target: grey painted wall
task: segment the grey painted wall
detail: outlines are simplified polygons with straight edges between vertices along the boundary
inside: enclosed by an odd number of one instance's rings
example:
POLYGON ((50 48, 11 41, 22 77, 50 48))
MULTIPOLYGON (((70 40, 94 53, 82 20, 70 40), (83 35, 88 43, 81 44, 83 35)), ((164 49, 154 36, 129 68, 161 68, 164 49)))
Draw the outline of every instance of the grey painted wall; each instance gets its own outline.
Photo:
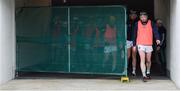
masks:
POLYGON ((180 49, 180 41, 179 43, 180 35, 180 29, 179 31, 180 23, 180 16, 179 18, 180 14, 180 0, 171 0, 170 3, 170 43, 169 41, 170 45, 169 53, 170 61, 170 74, 171 78, 175 83, 177 86, 178 87, 180 88, 180 57, 179 53, 180 49))
POLYGON ((15 68, 15 22, 14 9, 15 11, 14 6, 14 0, 0 0, 0 84, 7 82, 7 81, 12 79, 14 78, 15 68))

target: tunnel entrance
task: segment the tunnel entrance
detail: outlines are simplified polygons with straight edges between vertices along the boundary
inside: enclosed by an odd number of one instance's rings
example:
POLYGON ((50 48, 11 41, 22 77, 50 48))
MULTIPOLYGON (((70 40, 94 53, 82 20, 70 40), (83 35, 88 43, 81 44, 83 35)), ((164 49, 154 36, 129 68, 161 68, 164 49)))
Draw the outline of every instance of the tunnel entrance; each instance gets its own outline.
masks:
MULTIPOLYGON (((128 11, 131 9, 139 11, 147 11, 150 17, 150 19, 154 19, 154 0, 135 0, 137 1, 133 0, 105 0, 101 1, 93 0, 85 0, 87 1, 81 0, 75 0, 77 1, 71 0, 52 0, 50 5, 46 5, 52 7, 54 7, 65 6, 63 7, 72 6, 96 6, 101 5, 101 6, 118 5, 122 5, 126 7, 127 11, 127 15, 128 13, 128 11)), ((161 71, 156 69, 161 69, 159 65, 155 62, 153 62, 152 67, 152 71, 153 75, 160 75, 161 71)), ((33 5, 31 6, 23 6, 27 8, 34 7, 33 5)), ((140 70, 138 70, 138 74, 140 75, 141 74, 140 70)), ((58 50, 54 49, 56 52, 57 53, 58 50)), ((139 67, 139 62, 138 60, 138 66, 136 67, 139 67)), ((62 12, 60 11, 54 11, 57 12, 62 12)), ((24 63, 20 63, 23 65, 24 65, 24 63)), ((64 53, 66 52, 62 52, 60 53, 64 53)), ((67 70, 69 69, 64 68, 67 70)), ((128 15, 125 16, 128 17, 128 15)), ((131 65, 128 66, 131 67, 131 65)), ((65 19, 65 14, 64 17, 65 19)), ((141 68, 136 68, 139 69, 141 68)), ((53 68, 52 71, 53 73, 53 68)), ((30 48, 29 50, 31 50, 30 48)), ((56 55, 58 54, 54 54, 56 55)), ((64 56, 66 56, 65 54, 64 56)), ((67 33, 68 35, 68 32, 67 33)))

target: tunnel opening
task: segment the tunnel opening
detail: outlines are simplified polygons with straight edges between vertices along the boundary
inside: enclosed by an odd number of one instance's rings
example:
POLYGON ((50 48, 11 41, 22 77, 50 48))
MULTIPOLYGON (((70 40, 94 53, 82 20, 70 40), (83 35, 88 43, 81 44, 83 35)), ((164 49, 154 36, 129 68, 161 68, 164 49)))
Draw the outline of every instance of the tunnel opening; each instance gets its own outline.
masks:
MULTIPOLYGON (((143 11, 149 12, 148 13, 150 17, 150 19, 154 20, 155 19, 154 12, 155 12, 154 9, 154 0, 135 0, 137 1, 133 0, 105 0, 101 1, 93 0, 85 0, 87 1, 81 0, 75 0, 77 1, 71 0, 53 0, 49 3, 42 6, 48 7, 46 6, 51 7, 56 7, 61 6, 59 7, 75 6, 100 6, 117 5, 122 5, 126 7, 127 9, 127 18, 128 16, 129 10, 134 9, 132 10, 137 10, 138 12, 143 11)), ((160 69, 161 69, 159 65, 159 64, 155 63, 157 62, 151 61, 153 62, 152 67, 152 75, 158 76, 161 75, 160 69), (158 69, 160 70, 157 70, 158 69)), ((22 6, 23 6, 23 8, 36 7, 39 5, 36 2, 31 2, 31 4, 28 4, 28 2, 24 2, 22 6), (36 5, 32 3, 36 3, 38 5, 36 5)), ((137 55, 138 61, 137 63, 138 75, 142 75, 141 74, 139 66, 139 58, 137 55)), ((28 76, 25 74, 24 73, 27 73, 25 72, 19 72, 19 76, 28 76), (22 73, 22 75, 20 75, 21 73, 22 73)), ((131 64, 129 63, 128 67, 131 69, 131 64)), ((41 7, 41 2, 39 1, 38 3, 40 4, 39 6, 41 7)), ((19 7, 17 10, 18 11, 19 7)), ((130 69, 129 72, 131 71, 130 69)), ((152 60, 154 60, 153 58, 152 60)), ((35 74, 34 72, 33 74, 35 74)))

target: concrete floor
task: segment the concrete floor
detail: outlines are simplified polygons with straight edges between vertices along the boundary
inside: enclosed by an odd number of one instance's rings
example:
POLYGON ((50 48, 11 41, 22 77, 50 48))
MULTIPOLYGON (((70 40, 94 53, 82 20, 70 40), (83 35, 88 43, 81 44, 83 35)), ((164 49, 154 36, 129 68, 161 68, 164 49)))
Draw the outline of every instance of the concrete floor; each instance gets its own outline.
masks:
POLYGON ((153 79, 146 83, 142 82, 142 80, 138 78, 131 78, 131 79, 130 83, 121 83, 119 79, 117 78, 113 79, 109 78, 96 78, 90 79, 82 78, 84 79, 76 78, 77 79, 71 78, 59 78, 61 79, 46 78, 36 79, 38 78, 32 79, 17 79, 10 81, 7 83, 0 86, 0 90, 112 90, 139 90, 166 90, 173 91, 171 90, 180 91, 176 87, 173 82, 168 79, 168 78, 157 77, 153 79))

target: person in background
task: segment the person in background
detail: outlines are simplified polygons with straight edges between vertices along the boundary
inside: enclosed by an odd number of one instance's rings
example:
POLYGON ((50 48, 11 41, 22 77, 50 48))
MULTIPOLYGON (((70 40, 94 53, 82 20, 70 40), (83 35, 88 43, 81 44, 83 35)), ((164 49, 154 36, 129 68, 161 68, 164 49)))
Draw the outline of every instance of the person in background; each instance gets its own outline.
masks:
POLYGON ((136 74, 136 59, 137 61, 136 57, 137 51, 136 46, 133 46, 133 42, 134 32, 134 28, 135 24, 137 21, 137 12, 132 10, 130 11, 129 20, 127 24, 127 48, 128 60, 130 60, 131 55, 132 57, 132 75, 135 76, 136 74))
POLYGON ((115 16, 110 16, 110 19, 107 23, 105 27, 105 31, 104 35, 105 45, 104 49, 105 57, 103 64, 103 68, 104 67, 107 61, 110 60, 110 58, 109 60, 111 53, 113 58, 112 61, 112 71, 115 71, 117 63, 117 32, 115 24, 115 16))
POLYGON ((163 27, 163 23, 161 19, 156 19, 156 24, 158 28, 159 35, 161 43, 159 43, 161 44, 156 47, 156 53, 155 51, 157 58, 156 56, 157 59, 156 60, 160 63, 161 67, 162 75, 166 75, 166 62, 165 55, 166 41, 166 30, 164 26, 163 27))

